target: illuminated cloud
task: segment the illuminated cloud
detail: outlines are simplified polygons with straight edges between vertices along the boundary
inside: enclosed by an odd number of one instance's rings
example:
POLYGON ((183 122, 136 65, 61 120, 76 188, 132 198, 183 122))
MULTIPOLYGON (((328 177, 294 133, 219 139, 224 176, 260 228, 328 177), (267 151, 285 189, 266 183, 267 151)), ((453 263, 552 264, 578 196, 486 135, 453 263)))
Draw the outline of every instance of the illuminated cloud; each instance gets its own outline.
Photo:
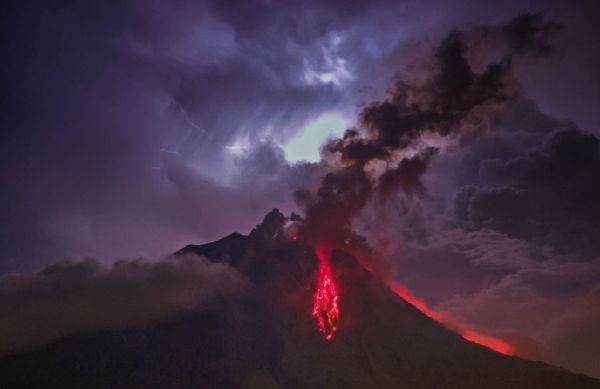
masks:
POLYGON ((343 116, 334 112, 326 112, 309 122, 300 129, 295 137, 290 140, 284 147, 286 159, 291 162, 303 161, 316 162, 320 160, 320 149, 326 140, 333 137, 340 137, 349 125, 349 121, 343 116))

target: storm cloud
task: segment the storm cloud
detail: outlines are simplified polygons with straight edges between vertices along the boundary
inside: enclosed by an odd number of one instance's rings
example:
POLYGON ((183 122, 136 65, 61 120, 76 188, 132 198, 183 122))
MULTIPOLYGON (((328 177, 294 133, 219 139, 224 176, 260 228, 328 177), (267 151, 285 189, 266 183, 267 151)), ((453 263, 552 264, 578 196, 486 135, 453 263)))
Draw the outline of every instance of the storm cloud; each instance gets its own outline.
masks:
POLYGON ((480 161, 480 186, 465 186, 456 196, 454 211, 458 218, 471 223, 478 228, 487 227, 520 238, 537 241, 541 244, 550 244, 560 252, 575 252, 583 258, 594 258, 600 250, 596 237, 600 231, 600 212, 597 200, 600 196, 600 156, 599 139, 592 134, 580 131, 575 128, 556 129, 543 136, 538 147, 523 154, 503 160, 493 158, 480 161))

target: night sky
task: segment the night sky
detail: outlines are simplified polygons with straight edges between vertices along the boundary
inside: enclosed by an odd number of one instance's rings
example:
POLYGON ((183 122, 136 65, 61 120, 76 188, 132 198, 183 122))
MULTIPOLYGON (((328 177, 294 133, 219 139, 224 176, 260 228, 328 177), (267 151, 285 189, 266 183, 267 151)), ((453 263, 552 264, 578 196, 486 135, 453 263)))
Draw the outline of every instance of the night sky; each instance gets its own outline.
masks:
POLYGON ((306 216, 305 234, 313 241, 342 242, 358 237, 370 248, 375 268, 385 268, 391 276, 435 310, 448 313, 464 326, 507 340, 519 354, 600 378, 600 4, 596 1, 353 1, 187 1, 80 1, 74 0, 8 1, 1 4, 0 43, 0 354, 69 333, 138 323, 215 293, 238 293, 248 285, 233 268, 208 266, 203 262, 166 264, 162 258, 188 244, 208 242, 237 231, 246 234, 274 207, 306 216), (56 308, 52 298, 97 302, 104 319, 52 325, 15 337, 20 322, 42 319, 56 308), (109 308, 99 291, 115 288, 142 302, 136 311, 109 308), (174 274, 176 282, 150 283, 145 274, 174 274), (25 315, 14 314, 15 306, 28 306, 25 315))

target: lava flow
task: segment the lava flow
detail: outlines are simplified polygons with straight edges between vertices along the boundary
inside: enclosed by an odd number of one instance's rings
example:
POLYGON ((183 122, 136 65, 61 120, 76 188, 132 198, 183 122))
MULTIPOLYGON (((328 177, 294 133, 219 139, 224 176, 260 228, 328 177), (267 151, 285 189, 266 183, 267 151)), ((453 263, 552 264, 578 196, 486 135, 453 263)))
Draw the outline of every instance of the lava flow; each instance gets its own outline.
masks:
POLYGON ((316 318, 319 330, 327 341, 331 341, 337 329, 337 325, 340 314, 338 303, 338 292, 332 274, 327 250, 323 248, 317 248, 316 253, 319 260, 319 271, 317 288, 314 295, 314 303, 312 312, 312 316, 316 318))
POLYGON ((424 314, 432 319, 437 321, 449 328, 459 333, 464 339, 488 348, 504 355, 515 355, 515 350, 510 344, 498 338, 478 332, 474 330, 466 329, 464 325, 447 312, 436 311, 429 308, 425 302, 412 294, 403 286, 396 283, 390 287, 398 296, 402 298, 424 314))

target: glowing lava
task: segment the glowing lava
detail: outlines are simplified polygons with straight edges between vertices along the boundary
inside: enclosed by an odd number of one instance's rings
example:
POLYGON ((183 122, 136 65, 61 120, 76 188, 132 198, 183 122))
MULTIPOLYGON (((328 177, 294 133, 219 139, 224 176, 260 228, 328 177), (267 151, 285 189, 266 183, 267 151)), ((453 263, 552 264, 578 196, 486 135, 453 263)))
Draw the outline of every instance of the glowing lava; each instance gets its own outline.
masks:
MULTIPOLYGON (((338 291, 333 277, 329 261, 332 249, 324 247, 317 247, 316 252, 319 262, 319 270, 317 288, 314 294, 312 316, 316 318, 319 330, 327 341, 331 341, 336 333, 340 315, 338 291)), ((515 355, 516 351, 511 345, 501 339, 469 329, 460 321, 447 312, 433 310, 422 300, 412 294, 409 290, 399 283, 393 283, 389 286, 396 294, 427 316, 461 335, 464 339, 488 348, 505 355, 515 355)))
POLYGON ((463 330, 461 333, 464 339, 491 349, 499 353, 507 355, 514 355, 515 353, 513 347, 506 342, 502 340, 492 336, 487 335, 471 330, 463 330))
POLYGON ((514 355, 515 351, 513 347, 506 342, 498 338, 465 328, 465 326, 446 312, 435 311, 428 307, 424 301, 414 296, 402 285, 395 283, 390 287, 394 292, 424 314, 432 319, 437 321, 449 328, 459 333, 465 339, 469 341, 491 349, 499 353, 507 355, 514 355))
POLYGON ((316 253, 319 260, 319 269, 317 289, 314 294, 314 300, 312 314, 316 319, 319 330, 327 341, 331 341, 337 329, 337 325, 340 314, 338 303, 338 292, 332 274, 328 255, 330 251, 323 248, 317 248, 316 253))

